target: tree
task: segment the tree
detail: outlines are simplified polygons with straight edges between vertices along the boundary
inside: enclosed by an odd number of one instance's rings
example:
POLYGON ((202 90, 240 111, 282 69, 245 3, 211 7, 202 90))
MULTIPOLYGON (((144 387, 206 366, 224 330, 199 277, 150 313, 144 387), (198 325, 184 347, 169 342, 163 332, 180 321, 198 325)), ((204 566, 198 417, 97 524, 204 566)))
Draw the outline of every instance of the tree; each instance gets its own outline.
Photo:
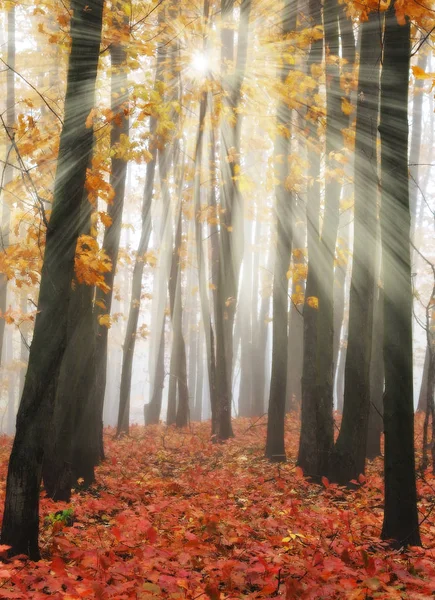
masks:
POLYGON ((381 46, 374 43, 374 37, 378 31, 378 14, 370 13, 369 20, 362 23, 356 126, 354 177, 355 186, 353 263, 350 290, 348 343, 346 356, 343 417, 339 435, 333 450, 329 472, 331 478, 341 484, 346 484, 365 471, 365 463, 368 421, 370 406, 370 372, 373 325, 373 311, 375 287, 376 234, 377 224, 377 153, 376 149, 379 95, 379 75, 381 46))
POLYGON ((408 174, 408 91, 410 52, 410 21, 402 17, 400 24, 396 12, 396 3, 392 2, 386 14, 383 44, 383 63, 381 79, 380 114, 381 156, 381 217, 382 259, 384 283, 384 356, 385 378, 384 412, 385 452, 385 499, 382 538, 393 540, 395 545, 420 545, 415 476, 413 396, 412 339, 412 295, 410 253, 410 216, 408 174))
POLYGON ((94 286, 79 280, 80 268, 77 264, 99 244, 90 235, 93 206, 85 193, 82 200, 79 229, 80 236, 76 251, 76 271, 72 284, 68 308, 67 342, 60 370, 51 425, 45 446, 43 465, 43 481, 47 496, 57 501, 69 502, 73 481, 86 474, 86 484, 93 483, 93 466, 89 467, 81 462, 82 458, 88 454, 86 450, 95 444, 92 436, 83 435, 83 431, 87 432, 88 406, 87 400, 88 392, 94 381, 95 343, 93 310, 94 286))
POLYGON ((114 116, 111 126, 110 143, 112 149, 110 179, 110 184, 114 193, 113 198, 107 209, 110 222, 104 229, 103 247, 112 263, 112 269, 105 274, 106 289, 97 288, 95 307, 96 327, 96 342, 95 383, 89 394, 89 428, 85 438, 95 439, 96 445, 87 457, 83 456, 83 464, 89 461, 95 465, 104 457, 103 440, 103 412, 107 373, 108 339, 109 329, 106 317, 110 318, 116 269, 119 249, 127 172, 127 161, 121 150, 123 142, 129 138, 128 90, 126 42, 129 36, 129 19, 125 3, 115 0, 114 7, 117 12, 114 17, 115 25, 115 35, 110 45, 111 69, 111 110, 114 116))
POLYGON ((240 152, 242 119, 239 108, 242 86, 245 75, 248 46, 249 21, 251 9, 251 0, 243 0, 240 9, 237 54, 234 74, 228 76, 226 61, 232 61, 234 52, 234 35, 225 19, 229 18, 233 11, 233 1, 222 0, 222 29, 223 89, 228 96, 228 100, 231 122, 223 132, 222 146, 225 150, 222 162, 221 209, 218 288, 215 299, 217 303, 216 334, 216 380, 218 404, 217 434, 221 441, 233 436, 231 421, 232 391, 233 340, 233 330, 243 243, 243 219, 242 198, 237 182, 237 177, 240 171, 240 152))
MULTIPOLYGON (((301 428, 297 462, 307 476, 315 476, 317 472, 317 459, 318 453, 316 433, 317 419, 316 396, 316 361, 318 308, 313 300, 318 298, 319 281, 316 265, 320 258, 320 245, 319 241, 320 227, 319 221, 320 213, 320 161, 319 150, 315 144, 318 117, 315 113, 308 111, 307 116, 307 122, 309 133, 308 159, 311 182, 307 192, 307 240, 308 268, 303 311, 304 326, 303 337, 303 358, 301 386, 302 390, 301 417, 301 428)), ((308 62, 310 72, 321 63, 323 42, 322 38, 312 39, 308 62)), ((309 7, 312 27, 318 26, 321 21, 321 5, 315 0, 310 0, 309 7)), ((317 86, 314 91, 319 91, 317 86)))
MULTIPOLYGON (((151 217, 151 209, 157 160, 157 148, 155 144, 155 133, 157 121, 155 115, 150 116, 150 147, 153 152, 151 160, 147 164, 146 178, 143 195, 141 236, 138 246, 134 267, 129 312, 123 348, 123 354, 117 432, 117 436, 122 433, 129 434, 130 397, 133 361, 140 307, 142 288, 142 279, 145 263, 144 256, 147 251, 152 228, 151 217)), ((157 58, 155 92, 162 74, 161 69, 164 56, 163 48, 159 53, 157 58)))
MULTIPOLYGON (((15 4, 10 4, 7 18, 8 28, 7 51, 7 62, 8 66, 7 75, 6 100, 6 122, 7 134, 11 141, 8 145, 5 158, 4 170, 2 174, 2 185, 5 189, 11 183, 13 176, 13 168, 11 163, 14 145, 13 141, 14 137, 14 127, 16 118, 15 97, 15 57, 16 53, 15 44, 15 4)), ((4 193, 1 220, 1 243, 2 251, 5 252, 9 246, 10 210, 8 195, 4 193)), ((6 312, 7 304, 7 279, 6 274, 0 273, 0 316, 6 312)), ((1 360, 5 329, 5 319, 2 315, 0 319, 0 364, 1 360)))
MULTIPOLYGON (((273 320, 272 361, 266 445, 266 456, 273 461, 285 461, 284 432, 284 423, 286 399, 288 339, 288 280, 287 273, 290 264, 293 233, 294 207, 294 197, 288 188, 287 180, 289 173, 289 162, 288 157, 290 149, 292 111, 288 104, 284 95, 279 103, 277 113, 277 136, 275 144, 275 158, 277 165, 277 178, 275 211, 276 215, 277 247, 275 260, 273 284, 273 320)), ((285 0, 282 19, 284 37, 295 30, 297 13, 295 2, 291 0, 285 0)), ((284 87, 290 68, 284 57, 280 75, 281 81, 284 87)))
POLYGON ((30 350, 28 370, 17 418, 17 429, 9 463, 6 496, 1 538, 3 544, 11 545, 10 554, 27 554, 34 559, 39 559, 38 538, 39 492, 45 437, 52 417, 57 384, 67 338, 68 308, 78 232, 80 204, 82 199, 89 156, 92 150, 93 132, 86 125, 86 120, 93 105, 101 36, 103 4, 101 0, 72 0, 71 45, 65 103, 65 120, 62 128, 55 184, 53 208, 47 231, 45 252, 33 339, 30 350))

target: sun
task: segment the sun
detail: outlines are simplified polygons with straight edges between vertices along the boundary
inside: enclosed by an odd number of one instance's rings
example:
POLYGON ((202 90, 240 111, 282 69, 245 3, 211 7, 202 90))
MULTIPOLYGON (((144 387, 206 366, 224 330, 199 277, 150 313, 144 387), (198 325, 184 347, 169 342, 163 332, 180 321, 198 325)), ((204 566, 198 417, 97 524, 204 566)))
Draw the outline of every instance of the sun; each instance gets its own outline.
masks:
POLYGON ((210 69, 210 61, 208 57, 205 53, 201 52, 196 52, 193 56, 190 65, 192 69, 197 75, 202 76, 206 75, 210 69))

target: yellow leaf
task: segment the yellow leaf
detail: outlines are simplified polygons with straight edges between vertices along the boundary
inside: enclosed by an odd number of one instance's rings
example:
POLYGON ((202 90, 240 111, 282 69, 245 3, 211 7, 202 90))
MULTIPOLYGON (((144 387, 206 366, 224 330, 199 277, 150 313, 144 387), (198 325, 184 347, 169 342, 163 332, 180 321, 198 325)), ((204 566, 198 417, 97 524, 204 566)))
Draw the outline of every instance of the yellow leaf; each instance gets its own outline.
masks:
POLYGON ((319 301, 317 297, 313 296, 311 296, 306 299, 306 303, 312 308, 316 309, 317 310, 319 305, 319 301))
POLYGON ((107 212, 101 211, 98 213, 101 220, 101 221, 105 227, 110 227, 112 224, 112 219, 110 215, 107 212))
POLYGON ((110 328, 111 324, 111 321, 110 316, 107 312, 106 314, 98 316, 98 322, 100 326, 104 326, 105 327, 110 328))
POLYGON ((354 108, 350 102, 345 98, 343 98, 342 101, 341 107, 342 111, 345 115, 349 115, 353 113, 351 112, 354 112, 354 108))
POLYGON ((416 79, 428 79, 433 78, 435 77, 435 73, 427 73, 421 68, 417 66, 412 66, 412 70, 413 74, 416 79))

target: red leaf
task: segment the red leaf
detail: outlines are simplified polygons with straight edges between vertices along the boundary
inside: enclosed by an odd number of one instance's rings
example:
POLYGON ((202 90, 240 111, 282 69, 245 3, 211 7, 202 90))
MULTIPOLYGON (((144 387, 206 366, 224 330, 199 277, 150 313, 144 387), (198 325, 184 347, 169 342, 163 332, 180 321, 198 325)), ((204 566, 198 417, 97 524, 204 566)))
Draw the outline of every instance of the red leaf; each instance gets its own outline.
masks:
POLYGON ((149 540, 151 543, 155 543, 157 539, 157 534, 156 530, 152 527, 149 527, 146 531, 147 536, 149 540))
POLYGON ((330 484, 329 480, 324 475, 321 479, 322 483, 323 484, 325 488, 329 488, 330 484))
POLYGON ((297 466, 295 469, 295 475, 300 478, 303 478, 304 474, 303 473, 303 469, 301 467, 297 466))
POLYGON ((363 474, 359 474, 358 479, 359 483, 361 484, 365 483, 366 479, 366 478, 363 474))
POLYGON ((52 558, 51 566, 51 570, 57 575, 64 575, 65 573, 65 564, 61 557, 57 556, 56 556, 52 558))
POLYGON ((208 584, 205 588, 205 592, 209 598, 211 600, 219 600, 220 596, 220 593, 218 587, 214 584, 208 584))

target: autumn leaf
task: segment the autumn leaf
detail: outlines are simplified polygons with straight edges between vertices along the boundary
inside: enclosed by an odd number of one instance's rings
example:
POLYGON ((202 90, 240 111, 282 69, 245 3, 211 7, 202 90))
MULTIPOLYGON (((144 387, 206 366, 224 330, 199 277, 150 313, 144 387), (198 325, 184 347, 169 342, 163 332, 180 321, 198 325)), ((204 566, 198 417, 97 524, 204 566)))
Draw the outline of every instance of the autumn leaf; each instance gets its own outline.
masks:
POLYGON ((321 481, 325 488, 329 488, 330 484, 330 483, 327 477, 323 476, 322 475, 321 481))
POLYGON ((100 315, 98 315, 98 322, 100 326, 103 326, 109 328, 111 327, 111 319, 109 314, 107 312, 106 314, 100 315))
POLYGON ((319 305, 319 301, 317 297, 313 296, 309 296, 311 297, 307 297, 306 301, 307 305, 311 307, 312 308, 317 310, 319 305))
POLYGON ((417 65, 414 65, 410 68, 412 68, 412 72, 415 78, 418 79, 424 80, 425 79, 431 79, 435 78, 435 72, 428 73, 423 70, 425 69, 423 69, 417 65))
POLYGON ((355 109, 354 110, 354 106, 345 98, 342 99, 341 107, 342 111, 345 115, 349 115, 353 113, 355 109))

